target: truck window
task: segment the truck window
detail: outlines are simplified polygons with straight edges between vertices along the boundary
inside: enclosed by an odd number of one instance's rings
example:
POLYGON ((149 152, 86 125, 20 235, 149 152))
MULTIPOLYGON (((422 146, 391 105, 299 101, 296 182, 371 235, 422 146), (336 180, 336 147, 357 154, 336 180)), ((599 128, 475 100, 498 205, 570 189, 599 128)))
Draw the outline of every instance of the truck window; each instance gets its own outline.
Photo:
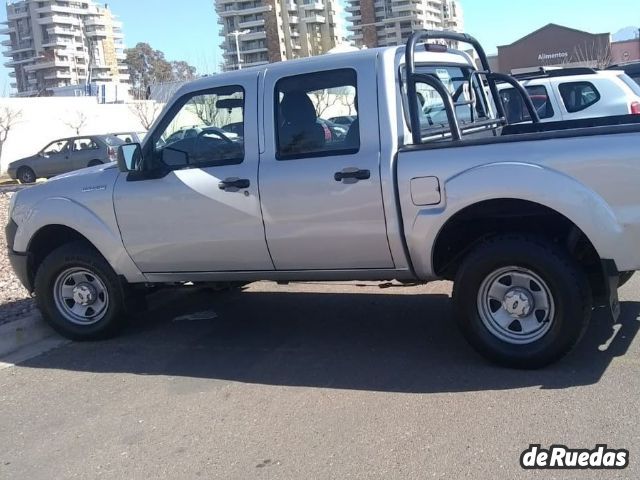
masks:
POLYGON ((600 94, 594 85, 590 82, 582 82, 561 83, 558 87, 566 109, 570 113, 582 111, 598 102, 601 98, 600 94))
MULTIPOLYGON (((529 113, 520 94, 513 88, 508 88, 500 91, 501 100, 502 100, 509 123, 518 123, 531 121, 529 113)), ((528 86, 525 87, 536 109, 540 119, 544 119, 553 117, 555 113, 550 99, 546 87, 542 85, 528 86)))
POLYGON ((360 145, 360 136, 357 106, 357 75, 354 69, 338 69, 334 70, 281 78, 276 84, 274 95, 276 104, 275 113, 277 156, 278 160, 333 155, 358 153, 360 145), (338 116, 352 116, 355 120, 348 126, 336 124, 327 119, 338 116))
MULTIPOLYGON (((417 73, 429 75, 440 81, 452 97, 457 118, 459 125, 475 131, 477 126, 479 130, 496 127, 487 126, 487 122, 495 119, 495 115, 492 110, 482 81, 478 81, 478 76, 472 76, 472 68, 462 66, 433 66, 423 65, 416 68, 417 73)), ((450 134, 450 127, 443 97, 430 85, 419 80, 416 84, 417 98, 412 101, 417 101, 420 118, 421 134, 423 141, 436 141, 449 138, 450 134)), ((408 105, 405 106, 408 122, 408 105)))
POLYGON ((228 123, 244 123, 244 90, 239 86, 231 86, 190 94, 180 100, 166 117, 171 119, 165 127, 160 126, 161 133, 155 139, 156 158, 168 167, 177 168, 188 166, 206 167, 239 164, 244 160, 244 142, 242 136, 222 128, 228 123))

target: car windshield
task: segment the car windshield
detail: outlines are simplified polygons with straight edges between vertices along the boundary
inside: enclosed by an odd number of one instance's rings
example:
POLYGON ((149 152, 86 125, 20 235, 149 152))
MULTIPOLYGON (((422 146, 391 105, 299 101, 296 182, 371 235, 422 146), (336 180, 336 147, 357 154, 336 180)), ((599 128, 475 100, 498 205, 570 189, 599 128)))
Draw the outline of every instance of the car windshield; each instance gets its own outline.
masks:
POLYGON ((636 95, 640 96, 640 84, 636 83, 636 81, 632 78, 626 74, 620 74, 619 77, 633 92, 636 95))
POLYGON ((106 137, 102 137, 105 143, 109 146, 118 146, 127 143, 122 139, 115 136, 104 136, 106 137))

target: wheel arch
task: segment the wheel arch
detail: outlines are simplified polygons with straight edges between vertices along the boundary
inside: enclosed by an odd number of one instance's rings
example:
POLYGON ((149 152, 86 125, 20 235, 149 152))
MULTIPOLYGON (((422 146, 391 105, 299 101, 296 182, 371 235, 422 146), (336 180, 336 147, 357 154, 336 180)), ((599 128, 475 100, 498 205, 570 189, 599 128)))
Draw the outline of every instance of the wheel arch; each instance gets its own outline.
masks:
POLYGON ((443 248, 451 248, 446 243, 446 239, 451 237, 452 229, 457 231, 464 247, 470 247, 476 241, 494 232, 504 233, 510 231, 531 232, 546 236, 557 236, 561 231, 565 241, 582 244, 585 249, 590 250, 589 258, 617 261, 630 255, 634 248, 611 208, 599 194, 569 175, 543 166, 512 162, 502 162, 475 167, 460 173, 444 182, 442 186, 443 202, 435 208, 429 207, 418 209, 414 218, 405 219, 405 225, 412 225, 407 231, 407 242, 418 276, 425 278, 451 277, 451 273, 444 270, 443 248), (497 215, 505 223, 495 231, 491 229, 496 223, 484 220, 497 215), (477 225, 473 228, 460 220, 473 219, 477 225), (550 230, 545 224, 549 219, 553 220, 550 230), (529 218, 530 222, 522 221, 522 217, 529 218))
POLYGON ((42 252, 50 253, 55 248, 69 241, 82 241, 93 247, 110 265, 117 274, 123 276, 129 283, 141 283, 147 280, 134 263, 126 251, 123 244, 114 217, 112 222, 105 222, 97 215, 86 207, 70 199, 57 197, 44 200, 38 203, 27 212, 23 212, 23 218, 19 220, 14 245, 14 251, 27 253, 31 258, 35 252, 35 262, 30 258, 31 275, 35 275, 38 266, 37 259, 41 261, 42 252))
POLYGON ((573 222, 561 213, 542 204, 520 199, 492 199, 476 203, 460 210, 447 221, 439 232, 432 250, 432 263, 434 271, 439 277, 453 279, 462 261, 468 252, 484 239, 506 233, 526 233, 549 239, 561 246, 582 266, 587 274, 594 296, 602 297, 606 294, 600 256, 595 247, 586 234, 573 222))

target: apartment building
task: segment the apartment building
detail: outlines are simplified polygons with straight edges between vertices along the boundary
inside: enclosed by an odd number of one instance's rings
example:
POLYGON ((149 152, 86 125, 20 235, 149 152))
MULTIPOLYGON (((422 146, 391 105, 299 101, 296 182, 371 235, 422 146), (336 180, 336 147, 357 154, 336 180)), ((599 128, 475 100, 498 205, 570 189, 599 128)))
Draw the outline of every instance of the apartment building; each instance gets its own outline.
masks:
POLYGON ((1 43, 5 47, 4 56, 10 59, 4 66, 14 70, 9 73, 17 96, 53 95, 57 91, 74 85, 85 86, 89 93, 91 85, 118 84, 127 84, 129 80, 125 59, 122 25, 108 8, 97 4, 90 0, 75 1, 71 0, 16 0, 7 3, 7 19, 0 30, 0 34, 9 37, 1 43))
POLYGON ((322 54, 335 47, 339 40, 336 26, 337 18, 335 4, 336 0, 215 0, 215 6, 218 14, 224 59, 222 66, 223 70, 231 70, 274 62, 322 54))
MULTIPOLYGON (((346 10, 348 15, 347 20, 350 24, 347 28, 351 32, 350 39, 358 48, 366 47, 368 48, 398 45, 405 43, 411 32, 420 29, 446 30, 462 32, 464 27, 462 7, 457 0, 348 0, 346 10)), ((452 47, 458 47, 454 42, 448 42, 452 47)))

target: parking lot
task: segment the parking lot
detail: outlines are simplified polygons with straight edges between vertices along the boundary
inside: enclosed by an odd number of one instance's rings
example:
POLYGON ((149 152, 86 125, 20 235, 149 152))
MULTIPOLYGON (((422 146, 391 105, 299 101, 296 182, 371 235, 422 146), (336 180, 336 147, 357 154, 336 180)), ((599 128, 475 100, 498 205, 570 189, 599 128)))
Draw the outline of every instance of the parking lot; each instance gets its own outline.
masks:
MULTIPOLYGON (((592 448, 599 443, 630 450, 630 467, 622 471, 589 471, 589 478, 639 478, 640 428, 637 421, 639 346, 640 276, 622 289, 622 316, 615 330, 598 312, 581 346, 563 361, 539 372, 508 370, 489 365, 466 345, 450 318, 449 283, 437 283, 425 286, 380 288, 377 284, 253 284, 242 291, 215 293, 196 289, 170 295, 156 294, 149 312, 136 318, 121 338, 99 343, 71 343, 0 372, 0 442, 0 478, 458 478, 541 478, 541 472, 524 472, 519 465, 520 453, 532 443, 563 444, 575 448, 592 448), (203 314, 182 319, 187 312, 203 314)), ((549 471, 542 478, 583 478, 584 472, 549 471)))

